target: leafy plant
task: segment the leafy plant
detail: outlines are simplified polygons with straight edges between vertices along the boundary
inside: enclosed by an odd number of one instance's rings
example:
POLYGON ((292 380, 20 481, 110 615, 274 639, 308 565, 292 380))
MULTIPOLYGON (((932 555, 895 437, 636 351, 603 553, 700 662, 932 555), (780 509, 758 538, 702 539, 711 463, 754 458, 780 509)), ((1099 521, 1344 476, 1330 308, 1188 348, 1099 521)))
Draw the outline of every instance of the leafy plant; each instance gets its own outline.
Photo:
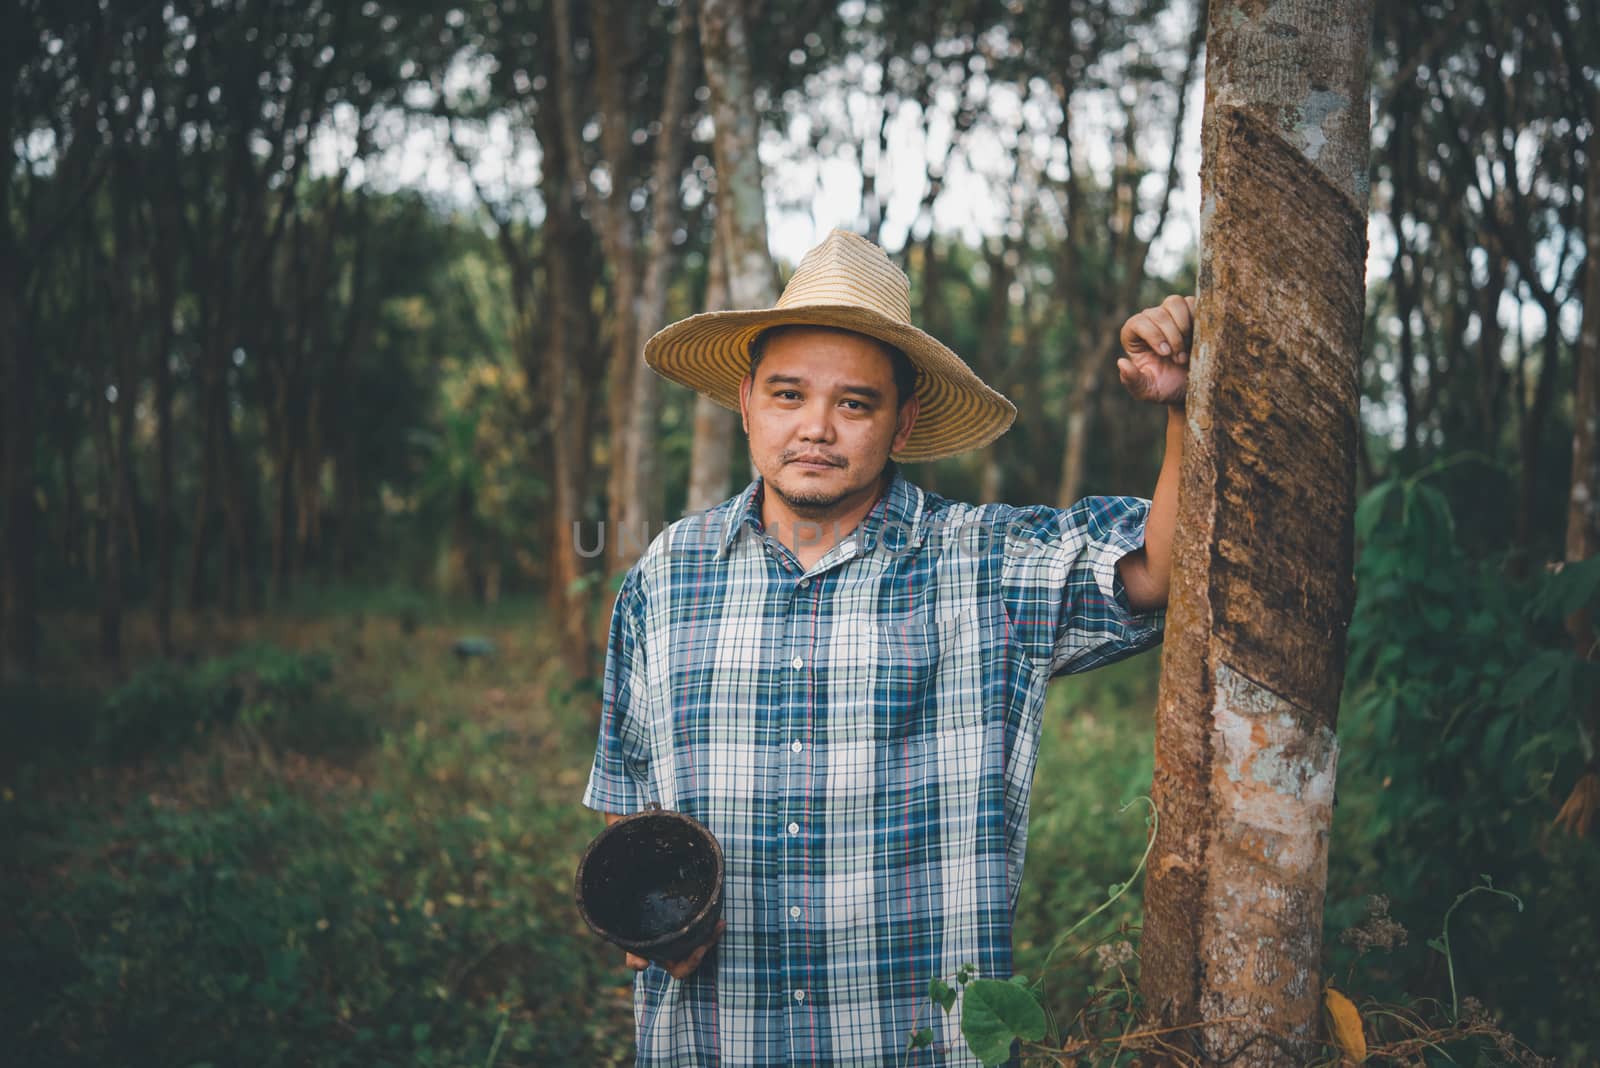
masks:
MULTIPOLYGON (((1433 956, 1418 947, 1371 962, 1371 988, 1385 1003, 1403 1003, 1409 991, 1434 988, 1441 979, 1452 988, 1450 1021, 1458 1016, 1457 988, 1492 991, 1504 1025, 1551 1048, 1593 1052, 1600 1047, 1600 1022, 1591 993, 1600 982, 1596 953, 1573 948, 1600 945, 1600 925, 1588 901, 1600 872, 1594 844, 1552 830, 1551 821, 1569 795, 1582 790, 1589 758, 1580 718, 1588 695, 1600 687, 1600 668, 1576 656, 1562 627, 1563 615, 1595 602, 1600 591, 1600 560, 1522 574, 1507 555, 1476 559, 1467 554, 1448 497, 1431 483, 1449 462, 1374 487, 1357 506, 1357 602, 1348 641, 1348 662, 1340 728, 1343 749, 1326 918, 1330 935, 1351 924, 1368 895, 1385 895, 1402 925, 1424 929, 1438 924, 1439 907, 1482 876, 1526 906, 1529 920, 1491 911, 1458 916, 1437 943, 1453 947, 1470 938, 1474 953, 1433 956)), ((1335 967, 1350 963, 1349 950, 1327 938, 1335 967)))
MULTIPOLYGON (((929 982, 929 1000, 948 1015, 957 1004, 960 989, 961 1032, 970 1050, 986 1065, 1000 1064, 1009 1058, 1014 1042, 1035 1043, 1049 1038, 1059 1044, 1060 1036, 1044 1003, 1045 975, 1057 952, 1084 926, 1111 907, 1136 883, 1152 850, 1159 827, 1159 816, 1151 799, 1141 796, 1121 807, 1123 813, 1141 800, 1147 807, 1147 845, 1133 873, 1126 880, 1108 886, 1106 900, 1058 935, 1047 954, 1037 979, 1031 980, 1024 974, 1016 974, 1005 980, 976 978, 972 965, 963 965, 949 981, 937 977, 929 982)), ((934 1036, 930 1027, 913 1032, 908 1048, 924 1048, 932 1043, 934 1036)))

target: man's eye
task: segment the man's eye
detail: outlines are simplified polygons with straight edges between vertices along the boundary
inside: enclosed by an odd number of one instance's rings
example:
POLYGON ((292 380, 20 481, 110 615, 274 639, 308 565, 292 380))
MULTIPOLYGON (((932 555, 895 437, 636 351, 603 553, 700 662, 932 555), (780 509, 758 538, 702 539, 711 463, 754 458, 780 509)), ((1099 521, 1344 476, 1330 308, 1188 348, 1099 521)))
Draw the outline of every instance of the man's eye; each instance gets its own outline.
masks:
POLYGON ((847 400, 842 403, 848 406, 854 411, 864 411, 868 409, 865 403, 857 400, 847 400))

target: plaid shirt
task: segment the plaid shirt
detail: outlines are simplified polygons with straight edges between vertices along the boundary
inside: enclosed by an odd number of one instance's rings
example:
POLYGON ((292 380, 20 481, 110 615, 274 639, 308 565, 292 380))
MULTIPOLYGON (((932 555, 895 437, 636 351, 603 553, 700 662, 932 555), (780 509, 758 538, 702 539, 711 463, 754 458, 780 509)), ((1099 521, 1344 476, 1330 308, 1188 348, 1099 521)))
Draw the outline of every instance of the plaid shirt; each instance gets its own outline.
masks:
POLYGON ((1165 613, 1130 611, 1114 564, 1141 545, 1149 501, 1130 497, 1089 497, 1070 509, 959 504, 925 492, 897 474, 866 519, 808 570, 761 527, 761 479, 726 503, 668 526, 624 579, 611 623, 598 747, 584 802, 596 810, 627 814, 652 801, 695 817, 716 833, 725 853, 724 937, 695 974, 681 982, 653 966, 636 979, 635 1008, 639 1066, 976 1064, 960 1035, 958 1017, 932 1008, 927 983, 970 962, 984 978, 1011 975, 1011 923, 1023 869, 1029 800, 1048 679, 1115 661, 1159 642, 1165 613), (933 1047, 907 1051, 913 1031, 933 1027, 933 1047))

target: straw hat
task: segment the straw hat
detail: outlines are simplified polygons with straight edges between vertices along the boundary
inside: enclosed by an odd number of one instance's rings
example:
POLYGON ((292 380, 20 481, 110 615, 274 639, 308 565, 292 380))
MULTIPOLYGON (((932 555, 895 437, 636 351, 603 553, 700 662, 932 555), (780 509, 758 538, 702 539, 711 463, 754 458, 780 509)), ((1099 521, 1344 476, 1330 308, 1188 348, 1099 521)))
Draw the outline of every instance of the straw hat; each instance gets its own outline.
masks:
POLYGON ((838 327, 869 335, 902 350, 918 371, 916 390, 921 409, 906 446, 892 457, 898 461, 925 461, 946 457, 989 444, 1010 426, 1017 411, 1011 402, 981 381, 962 359, 936 339, 910 324, 909 281, 878 246, 854 234, 836 229, 805 255, 774 308, 697 314, 658 331, 645 345, 645 362, 657 372, 733 410, 739 409, 739 387, 748 370, 751 341, 764 329, 788 323, 838 327))

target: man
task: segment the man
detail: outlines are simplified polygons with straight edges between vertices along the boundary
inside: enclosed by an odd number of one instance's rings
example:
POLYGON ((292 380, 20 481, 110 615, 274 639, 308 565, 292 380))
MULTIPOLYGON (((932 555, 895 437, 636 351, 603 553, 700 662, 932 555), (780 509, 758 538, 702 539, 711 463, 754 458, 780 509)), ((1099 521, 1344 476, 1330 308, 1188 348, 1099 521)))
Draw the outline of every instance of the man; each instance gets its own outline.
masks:
POLYGON ((934 459, 985 445, 1009 427, 1016 410, 938 341, 910 325, 908 280, 875 245, 837 229, 805 257, 774 309, 700 314, 660 331, 644 349, 650 367, 741 412, 758 478, 735 498, 664 530, 622 583, 611 625, 598 749, 584 802, 614 820, 651 802, 692 815, 716 833, 725 854, 724 921, 711 941, 678 962, 634 959, 638 1064, 680 1066, 974 1064, 953 1018, 930 1009, 927 984, 971 963, 983 978, 1011 975, 1010 925, 1022 874, 1029 797, 1047 680, 1110 662, 1157 643, 1164 620, 1193 304, 1175 296, 1124 325, 1121 382, 1138 398, 1168 406, 1167 450, 1152 502, 1129 497, 1088 498, 1069 509, 952 503, 906 482, 893 461, 934 459), (932 1025, 932 1047, 908 1051, 910 1034, 932 1025))

